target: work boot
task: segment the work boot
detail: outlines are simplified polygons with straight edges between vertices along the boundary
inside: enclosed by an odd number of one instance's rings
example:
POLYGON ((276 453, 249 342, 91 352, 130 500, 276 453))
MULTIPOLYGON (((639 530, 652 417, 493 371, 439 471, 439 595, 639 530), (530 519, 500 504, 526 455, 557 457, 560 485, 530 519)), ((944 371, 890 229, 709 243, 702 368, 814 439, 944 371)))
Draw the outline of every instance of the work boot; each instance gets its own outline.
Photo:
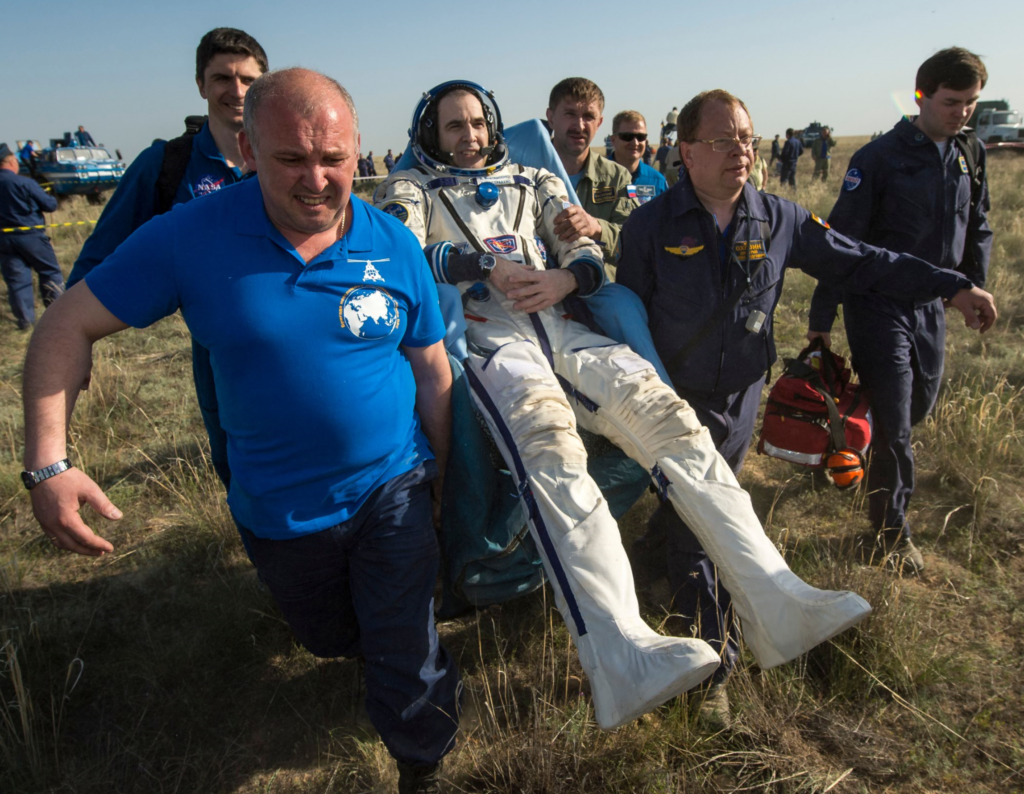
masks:
POLYGON ((726 681, 722 680, 713 683, 708 686, 701 686, 690 692, 689 699, 691 706, 695 706, 698 711, 697 721, 711 731, 716 732, 730 729, 732 725, 732 720, 729 700, 726 688, 726 681))
POLYGON ((397 766, 399 773, 398 794, 440 794, 442 790, 440 780, 441 762, 427 766, 414 766, 398 761, 397 766))
POLYGON ((879 535, 876 544, 876 559, 883 558, 887 566, 891 568, 901 575, 916 576, 923 572, 925 565, 922 554, 909 537, 903 536, 893 539, 885 538, 884 533, 879 535))

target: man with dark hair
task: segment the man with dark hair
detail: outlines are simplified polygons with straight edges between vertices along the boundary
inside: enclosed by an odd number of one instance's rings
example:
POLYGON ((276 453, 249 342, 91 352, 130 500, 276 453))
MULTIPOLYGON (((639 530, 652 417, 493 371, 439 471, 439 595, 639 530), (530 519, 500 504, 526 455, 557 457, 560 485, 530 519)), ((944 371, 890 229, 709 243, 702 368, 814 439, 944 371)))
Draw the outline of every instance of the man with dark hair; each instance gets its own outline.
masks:
MULTIPOLYGON (((960 274, 939 269, 913 256, 891 253, 839 235, 822 220, 796 204, 756 190, 748 181, 756 135, 744 103, 726 91, 716 90, 697 95, 678 115, 680 146, 686 170, 675 187, 632 213, 623 230, 619 283, 637 293, 648 310, 654 344, 678 394, 688 402, 710 434, 724 460, 735 472, 740 469, 752 436, 766 370, 776 361, 772 315, 781 295, 785 270, 794 267, 855 293, 882 293, 905 299, 945 298, 963 312, 972 326, 986 330, 996 318, 991 298, 960 274)), ((642 555, 666 565, 675 608, 722 656, 723 663, 713 681, 723 683, 736 660, 737 636, 729 606, 731 597, 705 553, 703 543, 665 502, 653 516, 647 538, 637 551, 655 548, 658 554, 642 555), (667 537, 667 554, 657 539, 667 537)), ((728 714, 724 688, 715 687, 711 702, 722 718, 728 714)))
POLYGON ((40 295, 46 307, 64 292, 64 278, 49 239, 45 232, 43 212, 54 212, 57 208, 57 199, 46 193, 34 179, 20 176, 18 158, 5 143, 0 143, 0 271, 8 290, 8 301, 19 330, 27 330, 36 322, 32 284, 32 270, 38 274, 40 295))
POLYGON ((641 160, 649 149, 648 134, 644 117, 638 111, 627 110, 619 113, 613 118, 612 146, 613 154, 611 159, 626 168, 631 177, 631 183, 639 203, 643 204, 668 189, 665 177, 641 160))
MULTIPOLYGON (((197 132, 169 142, 157 141, 134 160, 108 202, 94 230, 83 247, 68 280, 69 287, 81 280, 117 248, 136 229, 156 215, 166 212, 173 206, 217 191, 242 179, 244 160, 236 137, 242 128, 242 113, 245 95, 249 87, 268 67, 267 55, 257 41, 243 31, 231 28, 217 28, 204 35, 196 50, 196 83, 201 97, 206 100, 208 117, 197 132)), ((212 464, 225 486, 229 486, 230 472, 227 462, 226 439, 218 419, 216 394, 207 351, 193 342, 193 371, 200 408, 210 440, 212 464)))
POLYGON ((386 154, 383 159, 384 165, 388 174, 390 174, 394 167, 396 161, 393 154, 391 149, 389 148, 386 154))
MULTIPOLYGON (((903 118, 889 131, 855 153, 828 222, 837 230, 891 250, 914 255, 959 272, 980 287, 985 284, 993 236, 987 222, 989 201, 985 172, 985 150, 973 132, 964 130, 988 78, 979 56, 959 47, 938 52, 918 68, 915 94, 920 113, 915 119, 903 118)), ((813 295, 807 339, 822 338, 827 346, 839 302, 843 303, 845 327, 854 365, 871 399, 874 435, 868 480, 869 516, 876 531, 879 548, 908 574, 923 570, 924 560, 912 541, 907 511, 915 483, 911 428, 926 417, 934 405, 942 378, 945 336, 945 310, 939 298, 917 302, 876 295, 853 295, 822 281, 813 295)))
POLYGON ((56 548, 97 557, 114 547, 84 524, 77 508, 88 502, 107 520, 122 517, 95 482, 67 460, 67 424, 75 398, 88 376, 93 342, 131 326, 144 328, 180 309, 191 331, 209 350, 221 393, 234 473, 227 502, 250 547, 252 559, 298 641, 317 657, 361 657, 365 662, 366 710, 389 752, 398 760, 401 792, 436 792, 439 761, 454 745, 458 722, 459 677, 454 661, 437 639, 432 606, 440 552, 431 518, 430 484, 447 456, 452 375, 441 342, 444 331, 433 280, 417 241, 401 224, 351 195, 359 126, 348 92, 330 78, 298 68, 265 75, 255 83, 239 143, 253 179, 149 221, 45 314, 27 356, 24 383, 26 426, 24 479, 42 529, 56 548))
POLYGON ((786 140, 780 156, 781 166, 781 183, 795 189, 795 177, 798 158, 803 154, 804 148, 799 136, 795 134, 793 128, 786 128, 786 140))
POLYGON ((781 160, 781 144, 779 140, 780 136, 776 134, 772 142, 771 151, 771 157, 768 165, 772 168, 777 160, 781 160))
POLYGON ((78 129, 74 136, 79 146, 84 147, 94 147, 97 145, 89 132, 85 130, 83 125, 79 125, 78 129))
POLYGON ((556 221, 555 231, 561 240, 571 242, 581 237, 589 237, 601 247, 609 275, 613 276, 621 225, 638 202, 627 191, 631 176, 625 168, 600 156, 591 156, 590 144, 603 121, 604 95, 599 86, 585 78, 575 77, 561 80, 550 92, 546 118, 552 132, 552 143, 581 202, 581 206, 572 205, 561 212, 556 221))

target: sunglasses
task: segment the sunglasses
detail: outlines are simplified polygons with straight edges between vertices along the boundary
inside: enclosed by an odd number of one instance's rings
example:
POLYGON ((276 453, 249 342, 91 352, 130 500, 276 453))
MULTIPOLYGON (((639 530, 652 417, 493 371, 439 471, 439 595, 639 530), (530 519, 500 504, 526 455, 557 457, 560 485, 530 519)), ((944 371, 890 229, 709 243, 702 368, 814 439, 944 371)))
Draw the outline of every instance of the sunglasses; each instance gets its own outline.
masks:
POLYGON ((645 142, 648 137, 648 133, 637 133, 621 132, 616 135, 622 142, 632 142, 635 140, 641 142, 645 142))

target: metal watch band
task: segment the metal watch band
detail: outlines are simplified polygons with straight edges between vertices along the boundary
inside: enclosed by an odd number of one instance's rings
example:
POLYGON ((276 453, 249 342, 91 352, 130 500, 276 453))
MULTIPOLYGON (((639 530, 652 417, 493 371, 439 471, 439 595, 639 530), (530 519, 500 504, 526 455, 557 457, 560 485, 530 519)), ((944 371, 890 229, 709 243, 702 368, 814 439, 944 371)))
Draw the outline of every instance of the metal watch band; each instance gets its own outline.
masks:
POLYGON ((21 475, 25 488, 29 490, 44 481, 73 467, 68 458, 62 460, 38 470, 30 472, 22 470, 21 475))

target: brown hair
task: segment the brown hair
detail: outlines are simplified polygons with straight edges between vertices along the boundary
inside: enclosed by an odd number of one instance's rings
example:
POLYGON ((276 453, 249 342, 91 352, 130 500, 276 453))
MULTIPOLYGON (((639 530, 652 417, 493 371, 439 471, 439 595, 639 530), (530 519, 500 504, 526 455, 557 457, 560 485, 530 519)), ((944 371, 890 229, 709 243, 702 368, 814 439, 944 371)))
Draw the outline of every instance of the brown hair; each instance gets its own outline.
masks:
POLYGON ((712 102, 721 102, 731 107, 741 107, 750 116, 749 112, 745 104, 737 97, 722 89, 714 89, 707 91, 701 92, 684 105, 677 118, 677 140, 687 142, 693 142, 699 126, 701 115, 705 106, 712 102))
POLYGON ((549 109, 555 109, 561 100, 568 99, 578 102, 590 103, 596 102, 603 113, 605 100, 602 90, 593 81, 580 77, 570 77, 562 80, 552 88, 549 98, 549 109))
POLYGON ((643 123, 646 127, 646 121, 644 117, 640 112, 633 110, 626 110, 618 113, 614 116, 612 124, 612 133, 616 133, 620 125, 626 123, 643 123))
POLYGON ((268 60, 265 52, 260 44, 253 37, 241 30, 232 28, 216 28, 206 33, 202 38, 197 48, 196 55, 196 78, 199 82, 203 82, 205 69, 216 55, 223 54, 233 54, 250 56, 255 59, 262 74, 268 70, 268 60))
POLYGON ((987 70, 979 56, 963 48, 955 47, 939 51, 924 62, 919 68, 916 76, 915 87, 919 94, 930 98, 940 87, 944 86, 955 91, 963 91, 971 88, 980 82, 983 89, 987 81, 987 70))

